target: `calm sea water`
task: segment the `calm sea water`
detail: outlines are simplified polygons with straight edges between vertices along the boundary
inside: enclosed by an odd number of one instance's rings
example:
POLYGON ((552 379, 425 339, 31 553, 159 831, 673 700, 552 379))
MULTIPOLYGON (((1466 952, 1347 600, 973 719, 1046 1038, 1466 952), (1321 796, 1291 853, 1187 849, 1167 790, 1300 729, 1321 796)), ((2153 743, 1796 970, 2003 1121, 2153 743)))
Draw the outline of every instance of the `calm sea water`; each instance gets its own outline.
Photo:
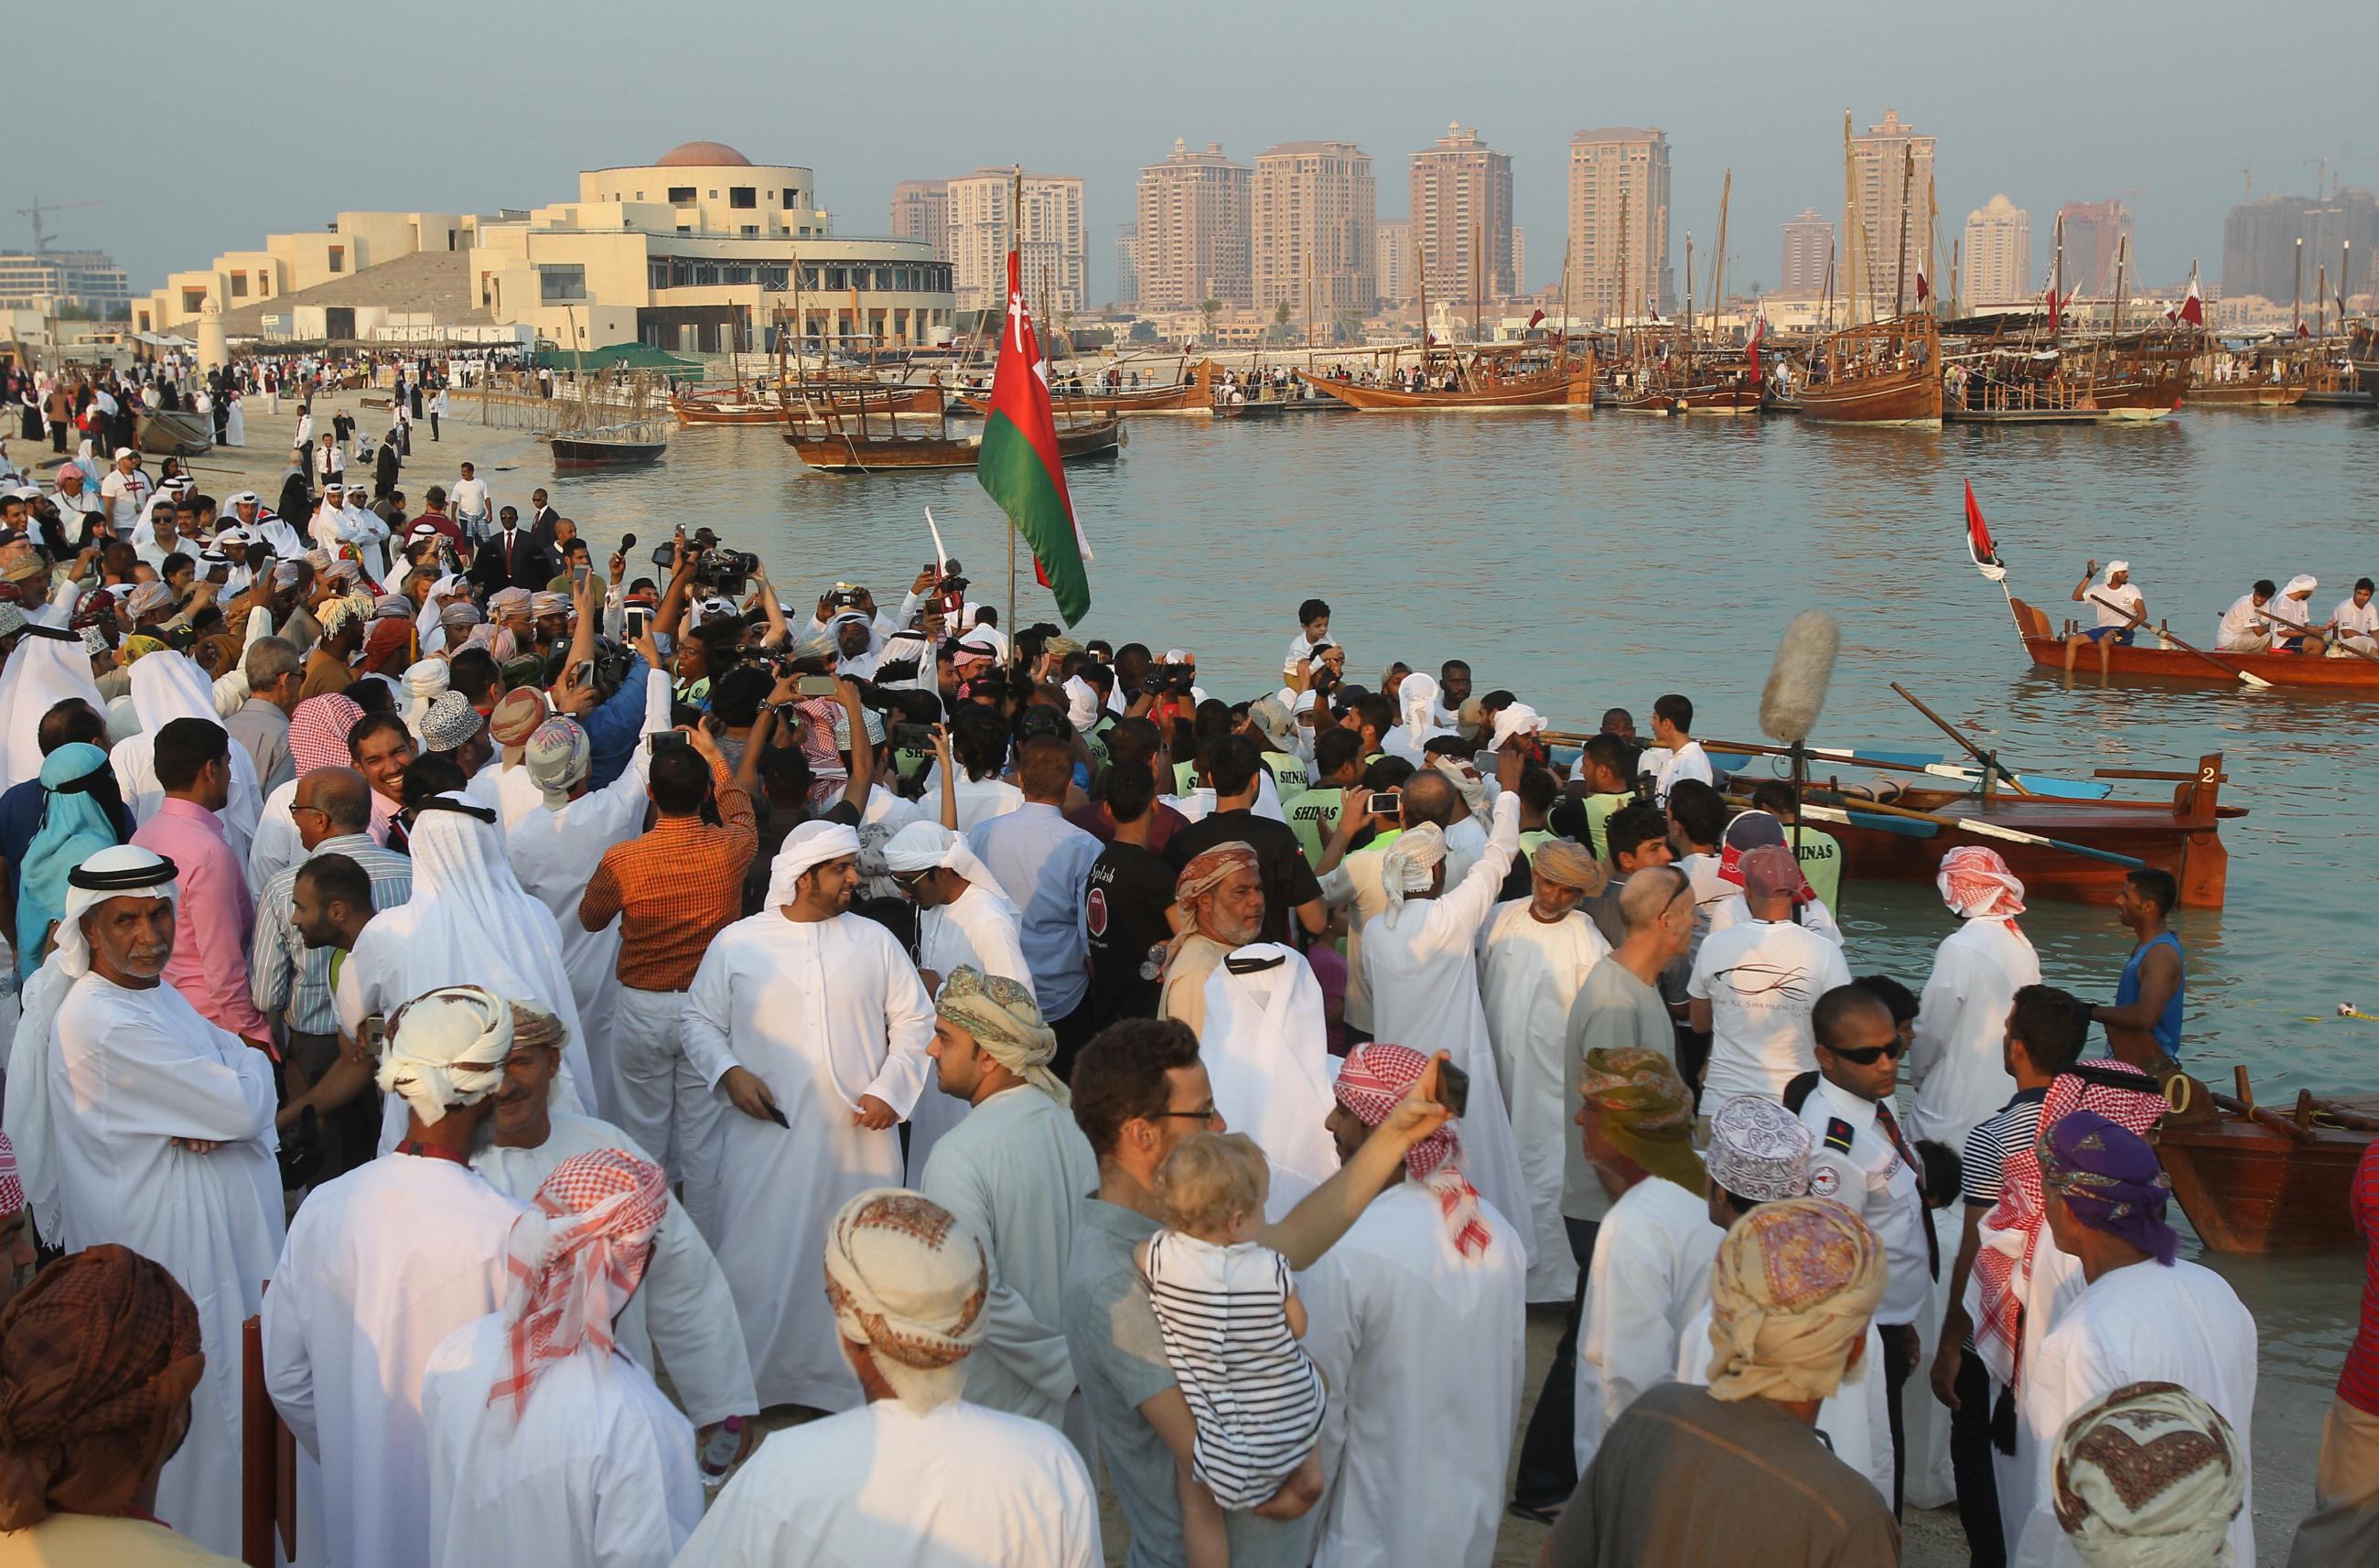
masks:
MULTIPOLYGON (((2334 1016, 2342 1000, 2379 1013, 2369 791, 2379 787, 2379 703, 2176 686, 2073 684, 2030 671, 2000 595, 1964 559, 1961 487, 1971 479, 2011 569, 2011 588, 2059 616, 2086 560, 2129 559, 2154 616, 2203 645, 2223 608, 2255 577, 2315 573, 2324 613, 2360 574, 2379 573, 2369 513, 2379 486, 2379 414, 2325 410, 2185 414, 2128 429, 1864 430, 1776 420, 1662 420, 1608 415, 1292 416, 1277 420, 1135 419, 1120 456, 1068 471, 1078 511, 1095 549, 1090 634, 1193 649, 1209 694, 1242 699, 1272 687, 1302 597, 1327 597, 1354 676, 1370 682, 1394 658, 1430 669, 1450 656, 1472 661, 1479 691, 1508 686, 1566 728, 1594 729, 1604 707, 1625 706, 1647 729, 1651 699, 1673 689, 1694 698, 1704 735, 1756 740, 1757 701, 1781 630, 1813 605, 1839 617, 1843 645, 1817 742, 1934 752, 1950 744, 1889 689, 1894 679, 2029 771, 2085 777, 2093 767, 2187 768, 2205 751, 2227 754, 2226 800, 2251 810, 2224 831, 2232 857, 2227 909, 2183 911, 2176 924, 2190 954, 2186 1059, 2224 1087, 2234 1060, 2253 1069, 2260 1093, 2379 1085, 2379 1026, 2334 1016)), ((969 473, 846 479, 805 471, 773 430, 683 432, 660 468, 557 486, 591 539, 706 523, 766 560, 789 600, 804 601, 839 576, 896 595, 931 554, 924 507, 987 602, 1006 600, 1005 525, 969 473)), ((1844 894, 1854 971, 1885 971, 1918 987, 1950 920, 1928 887, 1866 884, 1844 894)), ((2051 982, 2109 1001, 2130 939, 2105 909, 2040 902, 2024 919, 2051 982)), ((1018 601, 1022 621, 1054 616, 1026 559, 1018 601)))

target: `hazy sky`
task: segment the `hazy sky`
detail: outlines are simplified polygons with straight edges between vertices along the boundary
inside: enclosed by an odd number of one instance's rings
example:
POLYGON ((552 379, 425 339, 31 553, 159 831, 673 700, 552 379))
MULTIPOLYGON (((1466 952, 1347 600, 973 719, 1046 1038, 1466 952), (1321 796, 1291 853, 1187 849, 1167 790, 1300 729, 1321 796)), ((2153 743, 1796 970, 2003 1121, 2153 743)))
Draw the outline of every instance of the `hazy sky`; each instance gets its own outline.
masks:
MULTIPOLYGON (((2059 202, 2120 197, 2136 210, 2139 275, 2150 285, 2184 276, 2192 256, 2218 274, 2223 215, 2245 190, 2310 193, 2323 154, 2350 185, 2379 186, 2379 131, 2369 115, 2368 63, 2379 48, 2379 4, 2345 0, 2260 6, 2006 1, 1588 6, 1543 0, 1436 5, 1218 0, 1197 5, 1034 0, 1004 6, 916 0, 820 7, 795 0, 333 3, 247 0, 207 27, 186 6, 135 0, 109 13, 127 42, 103 67, 120 113, 73 115, 73 157, 0 159, 0 248, 30 242, 18 208, 33 199, 100 202, 52 219, 53 244, 110 250, 141 290, 268 233, 321 226, 340 209, 483 211, 574 199, 580 168, 646 162, 684 139, 723 139, 757 162, 811 165, 840 233, 883 234, 892 183, 1008 163, 1085 176, 1093 299, 1112 293, 1116 227, 1130 217, 1137 167, 1166 156, 1177 136, 1245 160, 1276 140, 1345 137, 1373 155, 1383 219, 1407 210, 1407 158, 1458 118, 1514 159, 1516 211, 1539 287, 1558 278, 1565 210, 1564 148, 1576 128, 1624 123, 1664 127, 1673 148, 1674 250, 1690 226, 1706 256, 1726 167, 1733 168, 1731 283, 1776 282, 1781 223, 1805 205, 1840 214, 1843 109, 1864 128, 1890 108, 1939 140, 1937 167, 1945 249, 1970 211, 2001 190, 2033 214, 2035 272, 2047 264, 2048 220, 2059 202)), ((91 53, 87 14, 18 0, 6 30, 21 58, 91 53)))

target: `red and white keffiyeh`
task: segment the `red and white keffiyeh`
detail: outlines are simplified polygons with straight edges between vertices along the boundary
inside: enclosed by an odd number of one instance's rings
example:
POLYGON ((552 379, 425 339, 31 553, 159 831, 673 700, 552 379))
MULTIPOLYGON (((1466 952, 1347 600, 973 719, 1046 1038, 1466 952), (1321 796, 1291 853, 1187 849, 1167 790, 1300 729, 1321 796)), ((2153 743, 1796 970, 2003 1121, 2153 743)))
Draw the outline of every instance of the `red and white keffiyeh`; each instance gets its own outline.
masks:
POLYGON ((326 767, 347 767, 353 766, 347 735, 365 715, 359 705, 343 694, 332 693, 310 697, 296 705, 290 714, 289 744, 295 769, 299 776, 326 767))
POLYGON ((2088 1109, 2143 1137, 2170 1107, 2163 1094, 2154 1090, 2145 1075, 2117 1059, 2106 1058, 2077 1063, 2077 1072, 2135 1075, 2142 1087, 2133 1089, 2088 1080, 2073 1072, 2060 1074, 2047 1090, 2035 1138, 2005 1156, 1999 1199, 1980 1224, 1980 1245, 1972 1269, 1968 1303, 1976 1349, 1994 1379, 2011 1387, 2018 1381, 2023 1338, 2022 1317, 2034 1261, 2046 1223, 2041 1172, 2035 1148, 2039 1137, 2075 1109, 2088 1109))
MULTIPOLYGON (((1493 1237, 1482 1216, 1479 1193, 1460 1170, 1460 1140, 1449 1122, 1408 1151, 1404 1162, 1408 1176, 1436 1195, 1456 1248, 1467 1259, 1482 1256, 1493 1237)), ((1336 1079, 1334 1092, 1338 1104, 1371 1128, 1381 1127, 1429 1065, 1430 1056, 1402 1045, 1371 1042, 1350 1049, 1336 1079)))
POLYGON ((25 1191, 20 1180, 13 1145, 6 1133, 0 1133, 0 1214, 15 1213, 28 1207, 25 1191))
POLYGON ((507 1246, 505 1317, 511 1370, 490 1387, 489 1405, 510 1400, 516 1420, 537 1377, 586 1345, 607 1356, 613 1345, 612 1321, 637 1286, 651 1255, 653 1236, 667 1212, 667 1181, 661 1167, 619 1149, 603 1149, 574 1156, 555 1166, 512 1229, 507 1246))
POLYGON ((1965 846, 1951 850, 1942 858, 1936 884, 1950 911, 1966 919, 2000 918, 2011 932, 2023 935, 2013 917, 2024 912, 2024 887, 1996 850, 1978 846, 1965 846))

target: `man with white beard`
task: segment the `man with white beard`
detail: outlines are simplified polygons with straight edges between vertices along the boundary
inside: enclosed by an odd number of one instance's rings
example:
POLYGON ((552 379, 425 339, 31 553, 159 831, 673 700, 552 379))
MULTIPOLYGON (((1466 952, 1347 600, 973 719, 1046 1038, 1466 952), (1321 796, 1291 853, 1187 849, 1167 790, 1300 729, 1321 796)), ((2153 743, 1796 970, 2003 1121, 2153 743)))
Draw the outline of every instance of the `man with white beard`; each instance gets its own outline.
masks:
POLYGON ((1588 972, 1611 949, 1580 905, 1604 888, 1608 875, 1588 849, 1566 839, 1549 839, 1530 857, 1531 895, 1498 905, 1481 940, 1480 979, 1488 1030, 1530 1202, 1527 1213, 1506 1216, 1535 1236, 1535 1260, 1529 1272, 1528 1294, 1531 1302, 1568 1302, 1576 1293, 1581 1260, 1574 1257, 1561 1210, 1576 1082, 1567 1044, 1570 1010, 1588 972))
POLYGON ((1062 1290, 1073 1236, 1084 1202, 1099 1183, 1096 1161, 1069 1113, 1070 1092, 1048 1067, 1057 1043, 1021 983, 961 967, 946 977, 937 998, 933 1053, 937 1091, 970 1108, 925 1162, 919 1188, 984 1242, 992 1275, 984 1339, 968 1370, 971 1403, 1043 1421, 1064 1429, 1089 1464, 1095 1437, 1081 1399, 1060 1320, 1062 1290))
POLYGON ((1206 982, 1229 952, 1255 939, 1261 931, 1265 898, 1256 850, 1245 842, 1234 840, 1210 846, 1182 865, 1176 884, 1177 926, 1182 936, 1165 963, 1156 1017, 1181 1021, 1195 1033, 1203 1028, 1206 982))
MULTIPOLYGON (((943 980, 962 967, 1017 982, 1030 998, 1035 995, 1029 966, 1020 947, 1020 913, 995 875, 975 854, 968 839, 942 824, 916 821, 902 827, 883 844, 883 861, 891 879, 919 909, 916 958, 921 980, 930 995, 938 992, 943 980)), ((922 1174, 936 1140, 957 1125, 964 1108, 947 1095, 925 1094, 911 1116, 907 1170, 922 1174)))
POLYGON ((513 1011, 505 1000, 478 986, 450 985, 410 999, 391 1017, 376 1082, 405 1119, 405 1135, 390 1152, 312 1190, 293 1223, 262 1309, 264 1378, 274 1405, 304 1450, 298 1475, 299 1561, 357 1568, 418 1568, 429 1560, 430 1487, 419 1390, 429 1356, 452 1332, 498 1309, 506 1292, 505 1243, 522 1206, 468 1168, 469 1154, 490 1111, 513 1041, 513 1011))
MULTIPOLYGON (((1446 1050, 1470 1080, 1463 1128, 1470 1176, 1491 1205, 1507 1217, 1529 1213, 1528 1192, 1497 1074, 1479 987, 1477 945, 1517 848, 1519 750, 1513 748, 1498 758, 1503 790, 1495 804, 1488 848, 1457 886, 1445 885, 1445 836, 1432 825, 1413 828, 1399 837, 1382 863, 1389 908, 1365 929, 1363 960, 1372 1000, 1375 1038, 1446 1050)), ((1525 1228, 1517 1232, 1524 1250, 1533 1255, 1534 1236, 1525 1228)))
POLYGON ((739 1238, 722 1258, 746 1338, 762 1406, 793 1404, 832 1412, 858 1405, 862 1391, 839 1350, 833 1314, 816 1290, 814 1265, 833 1212, 862 1191, 900 1179, 902 1155, 895 1125, 912 1113, 925 1084, 934 1009, 912 965, 887 927, 847 911, 858 881, 856 832, 841 824, 811 821, 793 829, 775 860, 763 911, 730 925, 710 943, 685 997, 683 1052, 714 1094, 723 1093, 735 1113, 721 1116, 713 1202, 688 1206, 708 1216, 711 1239, 739 1238))
MULTIPOLYGON (((284 1210, 273 1127, 276 1100, 272 1062, 260 1052, 204 1019, 162 975, 172 952, 177 892, 173 862, 127 844, 97 851, 70 873, 54 949, 26 992, 18 1056, 30 1050, 7 1102, 6 1126, 42 1233, 68 1253, 107 1242, 126 1246, 166 1268, 199 1307, 205 1345, 237 1346, 243 1321, 256 1311, 283 1238, 284 1210)), ((216 1552, 239 1550, 242 1405, 238 1355, 211 1356, 192 1398, 192 1428, 205 1438, 184 1445, 164 1466, 156 1503, 184 1533, 216 1552)))

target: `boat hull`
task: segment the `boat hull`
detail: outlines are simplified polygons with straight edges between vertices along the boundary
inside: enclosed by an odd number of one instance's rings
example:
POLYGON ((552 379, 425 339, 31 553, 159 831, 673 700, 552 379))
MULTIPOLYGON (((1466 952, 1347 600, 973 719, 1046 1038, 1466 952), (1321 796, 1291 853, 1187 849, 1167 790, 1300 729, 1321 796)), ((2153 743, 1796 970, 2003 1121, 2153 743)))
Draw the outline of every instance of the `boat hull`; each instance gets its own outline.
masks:
POLYGON ((1800 393, 1800 411, 1805 418, 1824 422, 1904 428, 1938 428, 1943 418, 1941 389, 1938 376, 1926 368, 1911 371, 1834 383, 1804 386, 1800 393))
POLYGON ((2301 1251, 2361 1245, 2353 1226, 2350 1190, 2372 1133, 2314 1125, 2301 1140, 2258 1121, 2225 1115, 2220 1119, 2160 1125, 2154 1140, 2180 1205, 2201 1237, 2213 1250, 2228 1253, 2301 1251))
POLYGON ((557 436, 550 439, 553 464, 557 472, 637 466, 659 461, 668 450, 666 441, 613 442, 557 436))
MULTIPOLYGON (((948 439, 929 436, 863 439, 788 427, 785 437, 805 465, 824 472, 842 474, 963 469, 975 467, 980 455, 981 438, 948 439)), ((1123 441, 1120 421, 1111 418, 1099 424, 1058 428, 1057 437, 1061 461, 1089 458, 1114 453, 1123 441)))
POLYGON ((1464 390, 1411 392, 1390 387, 1343 382, 1300 370, 1295 372, 1305 383, 1359 411, 1482 411, 1552 407, 1590 410, 1593 394, 1593 372, 1590 359, 1572 372, 1547 375, 1507 386, 1464 390))
MULTIPOLYGON (((1891 802, 1945 817, 2016 829, 2137 859, 2173 874, 2184 907, 2220 908, 2227 893, 2228 853, 2219 838, 2218 817, 2192 818, 2160 802, 2026 799, 1996 792, 1987 806, 1976 796, 1910 790, 1891 802)), ((1845 877, 1929 883, 1938 875, 1942 856, 1954 848, 1980 844, 1997 850, 2025 886, 2027 896, 2111 906, 2123 885, 2128 867, 2057 850, 1946 828, 1922 838, 1904 830, 1926 825, 1870 814, 1862 821, 1856 797, 1831 801, 1813 788, 1812 802, 1834 804, 1853 814, 1851 826, 1827 825, 1842 847, 1845 877)))
MULTIPOLYGON (((1189 380, 1177 386, 1081 395, 1052 392, 1052 412, 1061 418, 1069 416, 1099 418, 1153 415, 1202 415, 1213 411, 1213 364, 1203 359, 1191 369, 1189 380)), ((961 402, 977 415, 988 414, 988 395, 970 392, 961 395, 961 402)))
POLYGON ((139 445, 143 452, 156 455, 187 457, 205 454, 213 445, 213 429, 211 416, 188 411, 145 411, 139 420, 139 445))
MULTIPOLYGON (((2208 655, 2223 666, 2248 671, 2276 686, 2318 692, 2379 694, 2379 662, 2349 656, 2335 657, 2290 654, 2219 652, 2207 648, 2208 655)), ((2200 685, 2235 685, 2239 681, 2183 649, 2160 647, 2146 639, 2129 646, 2116 645, 2108 650, 2107 675, 2177 681, 2200 685)), ((2046 613, 2020 598, 2012 601, 2028 656, 2035 667, 2060 671, 2065 669, 2065 641, 2055 634, 2046 613)), ((2075 671, 2096 675, 2098 652, 2085 647, 2076 654, 2075 671)))
POLYGON ((2184 395, 2184 402, 2191 405, 2238 408, 2274 408, 2292 406, 2303 400, 2303 386, 2276 383, 2202 383, 2192 386, 2184 395))

